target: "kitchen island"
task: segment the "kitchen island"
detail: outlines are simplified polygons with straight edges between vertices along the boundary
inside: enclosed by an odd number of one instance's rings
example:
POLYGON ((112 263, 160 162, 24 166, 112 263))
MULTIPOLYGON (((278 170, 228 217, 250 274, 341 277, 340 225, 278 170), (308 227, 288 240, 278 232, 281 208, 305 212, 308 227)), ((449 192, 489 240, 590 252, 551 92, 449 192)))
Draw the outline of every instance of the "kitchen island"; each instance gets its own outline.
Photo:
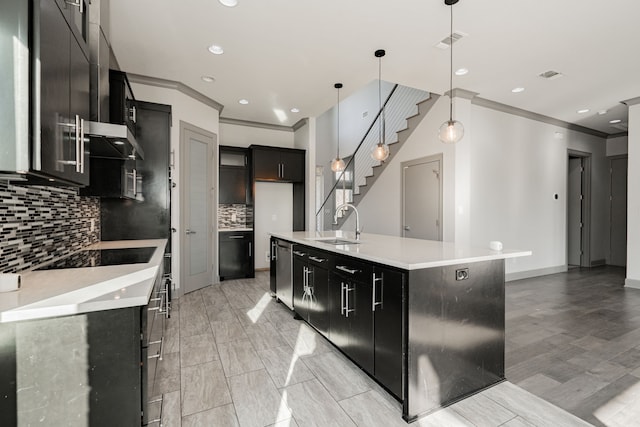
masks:
POLYGON ((504 292, 504 259, 530 255, 529 251, 504 250, 500 251, 457 245, 452 243, 365 234, 356 242, 353 233, 335 232, 272 232, 271 279, 275 297, 293 295, 291 305, 296 314, 317 330, 403 404, 403 418, 408 421, 455 402, 504 380, 505 305, 504 292), (283 271, 279 263, 290 263, 290 279, 283 281, 272 273, 283 271), (278 251, 284 241, 290 244, 289 260, 278 251))
POLYGON ((27 272, 22 275, 21 290, 0 294, 0 412, 3 425, 70 425, 85 426, 142 425, 149 421, 147 385, 152 383, 157 361, 162 358, 164 316, 168 314, 168 291, 163 272, 165 239, 100 242, 83 249, 69 257, 52 263, 54 268, 27 272), (90 265, 78 268, 68 267, 90 265))

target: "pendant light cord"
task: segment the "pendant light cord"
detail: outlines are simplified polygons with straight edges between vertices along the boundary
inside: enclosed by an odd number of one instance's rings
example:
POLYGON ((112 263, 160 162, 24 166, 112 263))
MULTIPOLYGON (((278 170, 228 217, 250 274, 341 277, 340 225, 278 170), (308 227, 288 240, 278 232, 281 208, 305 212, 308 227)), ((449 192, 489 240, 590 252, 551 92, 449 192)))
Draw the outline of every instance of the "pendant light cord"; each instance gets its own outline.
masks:
POLYGON ((453 35, 453 3, 450 6, 450 90, 449 94, 450 100, 450 122, 453 122, 452 115, 452 90, 453 68, 453 42, 454 44, 453 35))
MULTIPOLYGON (((378 84, 379 104, 379 111, 382 110, 381 97, 381 57, 378 57, 379 61, 379 80, 378 84)), ((382 142, 382 121, 379 124, 379 142, 382 142)), ((380 119, 383 120, 383 117, 380 119)))
POLYGON ((340 88, 337 88, 337 156, 338 160, 340 157, 339 153, 340 145, 340 131, 339 127, 340 123, 340 108, 339 104, 340 102, 340 98, 339 94, 340 88))

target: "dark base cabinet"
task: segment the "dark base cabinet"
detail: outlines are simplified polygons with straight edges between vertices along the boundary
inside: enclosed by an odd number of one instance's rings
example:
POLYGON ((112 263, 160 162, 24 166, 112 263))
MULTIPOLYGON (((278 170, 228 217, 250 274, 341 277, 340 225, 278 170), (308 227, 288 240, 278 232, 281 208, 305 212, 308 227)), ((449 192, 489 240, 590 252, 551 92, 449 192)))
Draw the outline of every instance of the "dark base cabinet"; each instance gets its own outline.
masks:
POLYGON ((253 232, 240 232, 227 231, 219 233, 219 270, 220 280, 225 280, 241 278, 251 278, 255 276, 253 259, 254 255, 253 246, 253 232))
POLYGON ((296 313, 326 337, 329 333, 329 318, 328 271, 329 257, 327 253, 312 250, 295 244, 292 251, 293 257, 293 303, 296 313))

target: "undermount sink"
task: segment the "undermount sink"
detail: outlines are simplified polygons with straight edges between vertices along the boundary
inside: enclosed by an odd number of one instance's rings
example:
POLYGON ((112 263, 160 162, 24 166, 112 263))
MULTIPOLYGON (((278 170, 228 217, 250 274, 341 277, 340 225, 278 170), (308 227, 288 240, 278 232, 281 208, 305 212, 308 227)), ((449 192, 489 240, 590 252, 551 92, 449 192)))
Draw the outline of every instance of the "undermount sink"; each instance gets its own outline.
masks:
POLYGON ((311 238, 306 240, 310 240, 315 241, 322 243, 334 245, 341 245, 358 244, 362 243, 360 241, 347 239, 343 239, 335 237, 331 237, 327 238, 311 238))

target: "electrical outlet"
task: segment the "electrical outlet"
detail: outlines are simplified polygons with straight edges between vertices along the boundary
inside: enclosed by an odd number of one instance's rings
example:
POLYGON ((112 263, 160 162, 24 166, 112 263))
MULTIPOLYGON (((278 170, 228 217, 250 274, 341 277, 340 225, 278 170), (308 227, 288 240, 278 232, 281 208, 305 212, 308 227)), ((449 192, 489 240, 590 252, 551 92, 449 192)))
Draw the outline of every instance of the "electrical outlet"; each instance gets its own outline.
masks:
POLYGON ((90 222, 90 231, 93 232, 95 231, 95 219, 91 219, 90 222))
POLYGON ((269 251, 266 251, 265 254, 265 259, 268 263, 270 260, 270 255, 269 251))
POLYGON ((456 281, 467 280, 469 277, 469 269, 467 268, 463 268, 461 269, 457 269, 456 272, 456 281))
POLYGON ((231 216, 231 220, 232 222, 236 222, 237 217, 236 214, 237 213, 232 213, 231 216))

